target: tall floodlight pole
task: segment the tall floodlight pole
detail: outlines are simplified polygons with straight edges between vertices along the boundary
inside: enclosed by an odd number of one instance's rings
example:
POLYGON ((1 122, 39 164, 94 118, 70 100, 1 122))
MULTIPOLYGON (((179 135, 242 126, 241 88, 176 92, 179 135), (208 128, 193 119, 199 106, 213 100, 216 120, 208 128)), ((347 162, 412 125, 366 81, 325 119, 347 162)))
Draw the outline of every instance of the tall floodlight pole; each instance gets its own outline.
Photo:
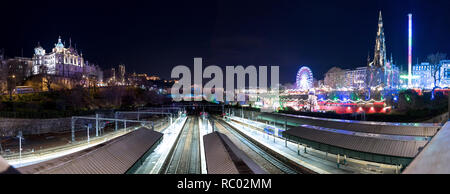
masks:
POLYGON ((90 143, 90 128, 91 124, 89 123, 87 127, 87 142, 90 143))
POLYGON ((75 140, 75 132, 74 127, 75 129, 75 121, 74 117, 72 117, 71 124, 71 134, 72 144, 75 140))
POLYGON ((22 140, 23 138, 22 131, 19 131, 17 136, 19 139, 19 162, 21 162, 22 154, 22 140))
POLYGON ((96 137, 100 136, 99 135, 99 114, 96 114, 96 137))
POLYGON ((411 88, 412 86, 412 14, 408 14, 408 87, 411 88))

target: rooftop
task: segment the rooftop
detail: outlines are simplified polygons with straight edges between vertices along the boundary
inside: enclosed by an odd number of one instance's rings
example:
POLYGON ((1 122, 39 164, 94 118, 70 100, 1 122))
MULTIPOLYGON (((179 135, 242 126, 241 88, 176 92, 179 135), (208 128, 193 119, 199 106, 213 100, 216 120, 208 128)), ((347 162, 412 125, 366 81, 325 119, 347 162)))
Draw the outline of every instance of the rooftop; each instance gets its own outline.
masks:
POLYGON ((141 128, 128 134, 90 148, 71 154, 61 157, 36 164, 19 168, 18 170, 22 173, 27 174, 123 174, 133 167, 136 162, 150 149, 159 142, 162 137, 161 133, 149 130, 145 128, 141 128))
POLYGON ((347 134, 337 133, 322 130, 318 130, 313 128, 303 126, 287 130, 285 133, 289 135, 295 136, 304 139, 324 144, 338 147, 362 152, 383 155, 399 157, 414 158, 418 153, 420 148, 426 145, 427 141, 403 141, 388 139, 383 139, 371 137, 357 136, 347 134))

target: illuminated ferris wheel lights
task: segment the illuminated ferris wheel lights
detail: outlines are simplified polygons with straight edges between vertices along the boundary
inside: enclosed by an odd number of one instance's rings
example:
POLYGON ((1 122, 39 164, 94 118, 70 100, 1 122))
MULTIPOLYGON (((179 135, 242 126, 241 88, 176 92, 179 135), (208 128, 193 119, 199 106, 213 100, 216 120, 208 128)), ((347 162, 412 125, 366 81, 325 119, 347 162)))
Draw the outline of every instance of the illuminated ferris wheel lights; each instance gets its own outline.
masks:
POLYGON ((304 66, 300 68, 297 74, 296 81, 296 85, 297 89, 302 90, 308 90, 312 88, 313 86, 313 77, 311 69, 308 67, 304 66))

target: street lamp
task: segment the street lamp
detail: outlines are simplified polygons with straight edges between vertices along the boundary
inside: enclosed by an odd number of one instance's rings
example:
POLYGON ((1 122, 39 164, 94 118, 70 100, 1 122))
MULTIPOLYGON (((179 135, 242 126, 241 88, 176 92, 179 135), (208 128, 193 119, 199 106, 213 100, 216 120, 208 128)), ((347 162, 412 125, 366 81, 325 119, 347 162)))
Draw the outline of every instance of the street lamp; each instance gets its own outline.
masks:
POLYGON ((21 155, 22 149, 22 140, 23 138, 22 131, 19 131, 17 136, 16 136, 19 140, 19 161, 21 161, 21 157, 22 153, 21 155))
POLYGON ((84 126, 88 127, 87 128, 87 141, 89 144, 90 140, 90 129, 92 126, 92 124, 90 123, 84 126))
POLYGON ((8 83, 8 88, 10 96, 10 101, 12 101, 12 94, 15 89, 16 85, 16 81, 15 80, 16 76, 14 74, 8 77, 11 77, 6 81, 8 81, 7 85, 8 83))

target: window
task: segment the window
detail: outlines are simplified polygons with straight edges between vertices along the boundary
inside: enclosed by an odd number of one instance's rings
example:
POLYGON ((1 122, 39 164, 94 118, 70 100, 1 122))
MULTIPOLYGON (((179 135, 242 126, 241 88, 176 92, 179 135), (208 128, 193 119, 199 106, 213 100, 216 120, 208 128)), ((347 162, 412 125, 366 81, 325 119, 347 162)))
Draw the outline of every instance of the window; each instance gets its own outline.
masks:
POLYGON ((445 68, 444 71, 444 78, 446 79, 450 79, 450 68, 445 68))

